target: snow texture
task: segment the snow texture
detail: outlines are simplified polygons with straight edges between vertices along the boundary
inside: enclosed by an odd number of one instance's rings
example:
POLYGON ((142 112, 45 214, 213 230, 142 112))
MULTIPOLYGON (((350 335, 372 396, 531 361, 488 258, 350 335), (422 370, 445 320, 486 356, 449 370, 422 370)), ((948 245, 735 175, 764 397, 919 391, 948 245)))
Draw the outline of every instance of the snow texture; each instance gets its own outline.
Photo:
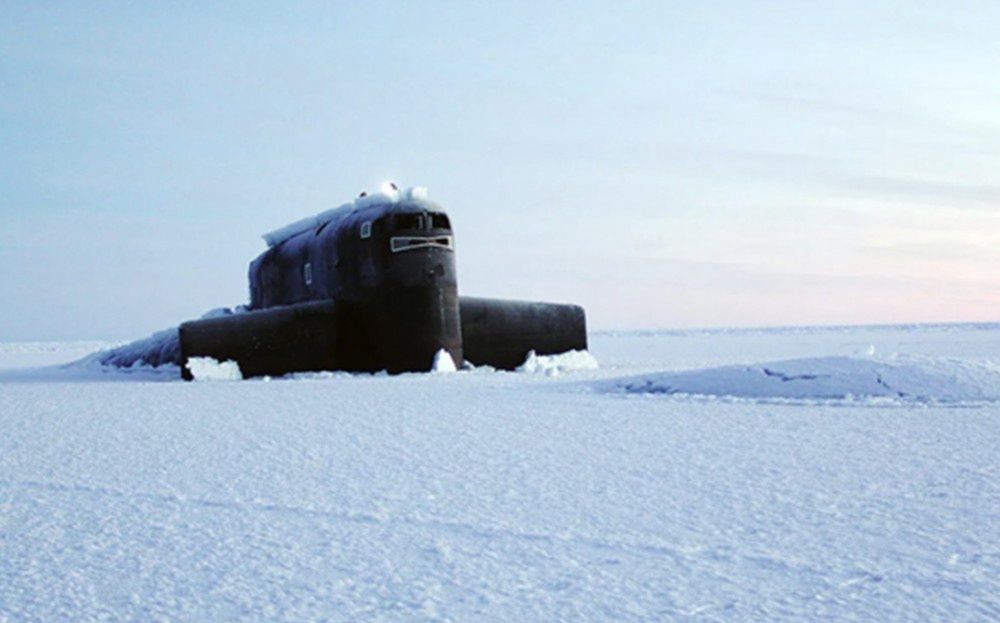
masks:
POLYGON ((125 344, 93 356, 103 365, 125 368, 141 365, 156 367, 168 364, 178 365, 180 358, 180 345, 178 331, 176 327, 155 333, 149 337, 125 344))
MULTIPOLYGON (((95 361, 104 366, 135 369, 139 367, 166 368, 181 366, 181 353, 178 326, 172 328, 155 333, 149 337, 114 346, 93 354, 84 359, 83 364, 90 364, 95 361)), ((242 304, 234 308, 221 307, 213 309, 203 314, 200 318, 205 319, 248 313, 248 308, 242 304)))
POLYGON ((452 373, 457 371, 456 365, 450 353, 446 349, 441 349, 435 354, 431 369, 432 372, 442 374, 452 373))
MULTIPOLYGON (((114 369, 94 363, 36 369, 79 358, 83 346, 0 344, 0 621, 184 620, 483 621, 994 621, 1000 619, 1000 401, 943 402, 875 396, 853 400, 742 398, 595 391, 594 386, 627 378, 658 378, 664 371, 760 368, 747 362, 812 361, 849 376, 872 344, 888 364, 926 372, 935 397, 949 395, 943 377, 992 397, 999 391, 990 371, 1000 362, 1000 325, 595 333, 588 341, 602 368, 556 376, 483 371, 396 375, 317 374, 237 383, 185 383, 147 367, 114 369)), ((785 376, 818 372, 813 362, 773 368, 785 376)))
POLYGON ((951 402, 1000 400, 1000 366, 985 363, 965 362, 949 358, 901 357, 882 359, 840 356, 796 359, 749 365, 743 365, 651 374, 598 384, 602 387, 635 393, 688 394, 729 397, 815 400, 881 397, 928 402, 951 402))
POLYGON ((186 366, 190 372, 194 381, 227 381, 242 380, 243 377, 237 362, 229 360, 222 362, 210 357, 189 357, 186 366))
POLYGON ((558 376, 563 372, 578 370, 595 370, 599 367, 596 359, 587 351, 572 350, 560 354, 539 356, 532 349, 524 362, 516 371, 531 374, 543 374, 549 376, 558 376))

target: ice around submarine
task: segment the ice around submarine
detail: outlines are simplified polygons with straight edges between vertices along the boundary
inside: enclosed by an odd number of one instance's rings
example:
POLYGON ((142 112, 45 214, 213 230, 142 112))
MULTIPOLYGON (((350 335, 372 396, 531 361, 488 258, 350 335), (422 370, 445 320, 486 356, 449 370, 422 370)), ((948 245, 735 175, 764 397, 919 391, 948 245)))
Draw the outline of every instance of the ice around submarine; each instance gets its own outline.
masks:
POLYGON ((236 361, 244 377, 326 370, 407 372, 428 370, 443 348, 458 366, 467 363, 510 369, 522 364, 530 350, 542 355, 587 349, 585 310, 576 305, 513 301, 458 296, 454 236, 449 216, 419 188, 400 190, 388 183, 378 193, 363 194, 355 201, 265 234, 268 249, 249 264, 250 306, 241 312, 182 323, 179 329, 179 362, 185 378, 190 378, 187 361, 194 356, 236 361))

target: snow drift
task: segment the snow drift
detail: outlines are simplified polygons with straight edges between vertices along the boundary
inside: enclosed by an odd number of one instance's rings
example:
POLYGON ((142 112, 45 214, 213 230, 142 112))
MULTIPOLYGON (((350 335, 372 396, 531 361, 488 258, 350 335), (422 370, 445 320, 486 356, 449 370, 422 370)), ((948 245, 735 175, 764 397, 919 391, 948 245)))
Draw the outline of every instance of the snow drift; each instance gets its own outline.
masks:
POLYGON ((898 356, 882 359, 857 357, 835 356, 795 359, 748 365, 737 365, 673 372, 661 372, 599 383, 602 390, 644 394, 680 394, 763 399, 832 400, 858 398, 888 398, 912 401, 945 403, 1000 400, 1000 367, 994 364, 951 359, 898 356))
POLYGON ((185 363, 191 374, 194 381, 238 381, 244 379, 238 365, 235 361, 228 361, 221 362, 209 357, 192 357, 185 363))
MULTIPOLYGON (((181 354, 178 327, 171 328, 157 332, 148 337, 114 347, 89 356, 77 363, 89 365, 95 360, 101 365, 116 368, 134 368, 138 366, 145 366, 156 368, 163 366, 181 366, 181 354)), ((234 308, 221 307, 212 309, 199 317, 205 319, 247 313, 246 306, 240 305, 234 308)))
POLYGON ((101 365, 119 368, 128 368, 138 365, 145 365, 155 367, 170 364, 178 365, 180 361, 180 346, 177 327, 155 333, 149 337, 138 340, 99 353, 95 356, 101 365))
POLYGON ((431 372, 441 374, 453 373, 457 371, 457 368, 453 358, 449 352, 442 348, 435 354, 431 368, 431 372))
POLYGON ((553 355, 537 355, 533 349, 528 355, 524 363, 515 370, 519 372, 533 374, 543 374, 547 376, 558 376, 563 373, 578 370, 596 370, 599 366, 595 357, 585 350, 572 350, 553 355))

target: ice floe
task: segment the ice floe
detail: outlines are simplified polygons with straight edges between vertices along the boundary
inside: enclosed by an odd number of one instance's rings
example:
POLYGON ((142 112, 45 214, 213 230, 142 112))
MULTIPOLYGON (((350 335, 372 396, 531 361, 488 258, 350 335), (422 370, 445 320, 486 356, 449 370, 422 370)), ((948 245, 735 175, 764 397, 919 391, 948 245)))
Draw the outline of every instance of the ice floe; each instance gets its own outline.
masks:
POLYGON ((884 358, 836 356, 793 359, 753 364, 654 373, 601 382, 597 386, 603 390, 647 394, 684 394, 722 397, 807 400, 831 400, 861 398, 887 398, 911 401, 950 403, 970 401, 1000 400, 1000 367, 987 362, 976 362, 953 359, 906 356, 884 358))

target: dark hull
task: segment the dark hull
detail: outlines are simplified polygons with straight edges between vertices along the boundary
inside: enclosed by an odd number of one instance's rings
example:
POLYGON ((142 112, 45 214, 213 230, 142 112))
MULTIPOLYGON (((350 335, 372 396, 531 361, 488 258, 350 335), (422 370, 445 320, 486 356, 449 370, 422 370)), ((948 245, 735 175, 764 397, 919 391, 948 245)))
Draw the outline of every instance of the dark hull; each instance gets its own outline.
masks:
POLYGON ((512 369, 524 363, 527 354, 533 350, 540 355, 556 354, 572 350, 585 350, 587 346, 586 323, 583 307, 574 305, 556 304, 462 297, 460 305, 464 354, 467 361, 475 365, 487 365, 502 369, 512 369))
MULTIPOLYGON (((373 308, 326 300, 278 307, 229 316, 188 322, 180 326, 180 348, 182 365, 191 357, 211 357, 219 361, 236 360, 244 377, 276 376, 293 372, 325 370, 415 372, 430 370, 435 353, 445 348, 459 365, 467 358, 471 363, 511 369, 521 364, 530 350, 546 355, 587 347, 584 311, 577 306, 458 297, 452 287, 397 290, 373 308)), ((186 379, 190 377, 186 366, 181 366, 186 379)))
POLYGON ((220 361, 236 361, 244 377, 278 375, 301 371, 338 369, 346 361, 357 358, 350 356, 349 335, 342 330, 345 316, 332 301, 321 301, 183 323, 179 328, 180 351, 183 377, 188 380, 192 378, 186 364, 190 357, 211 357, 220 361))
POLYGON ((439 287, 417 287, 397 289, 386 295, 381 301, 379 313, 375 314, 377 330, 373 332, 373 349, 379 353, 379 360, 373 368, 393 373, 429 370, 437 352, 442 349, 447 350, 458 365, 463 361, 463 344, 459 312, 459 300, 455 286, 439 287))

